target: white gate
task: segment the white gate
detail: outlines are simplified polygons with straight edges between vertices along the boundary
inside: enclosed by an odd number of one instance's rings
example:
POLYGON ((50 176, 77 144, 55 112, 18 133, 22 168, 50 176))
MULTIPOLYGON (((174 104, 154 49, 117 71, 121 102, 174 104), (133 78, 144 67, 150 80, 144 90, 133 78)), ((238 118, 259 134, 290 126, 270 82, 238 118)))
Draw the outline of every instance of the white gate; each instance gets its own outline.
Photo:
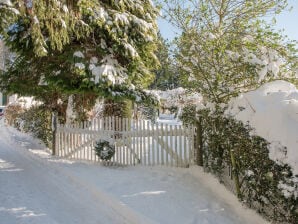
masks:
POLYGON ((110 117, 104 118, 96 118, 89 122, 85 122, 78 125, 57 125, 56 136, 56 147, 57 155, 64 158, 82 160, 105 162, 108 165, 133 165, 137 164, 150 165, 165 165, 182 167, 186 167, 193 163, 194 155, 194 129, 192 126, 186 127, 181 125, 159 124, 155 124, 146 120, 135 120, 124 118, 110 117), (102 161, 96 154, 94 149, 96 142, 102 140, 107 141, 115 146, 115 155, 108 161, 102 161))

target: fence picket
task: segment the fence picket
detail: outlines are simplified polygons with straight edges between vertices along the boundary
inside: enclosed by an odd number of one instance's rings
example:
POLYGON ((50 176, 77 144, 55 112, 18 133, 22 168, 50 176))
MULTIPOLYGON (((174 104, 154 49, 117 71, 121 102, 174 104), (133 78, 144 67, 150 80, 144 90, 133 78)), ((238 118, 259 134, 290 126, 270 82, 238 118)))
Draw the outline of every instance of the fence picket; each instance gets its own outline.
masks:
POLYGON ((175 146, 175 150, 176 156, 175 154, 176 167, 180 166, 179 165, 179 157, 180 157, 178 153, 179 149, 178 151, 178 139, 179 141, 178 136, 179 136, 178 134, 177 125, 175 125, 174 130, 174 135, 175 143, 174 148, 175 146))
POLYGON ((60 154, 60 126, 59 122, 57 122, 56 137, 56 142, 57 146, 56 150, 56 154, 59 158, 60 154))
MULTIPOLYGON (((160 153, 161 151, 161 165, 164 165, 165 163, 164 156, 164 152, 161 146, 158 144, 158 148, 159 146, 161 148, 160 153)), ((165 129, 167 128, 163 125, 165 124, 161 124, 161 129, 159 130, 161 133, 161 139, 165 138, 164 137, 164 129, 165 129)))
MULTIPOLYGON (((171 137, 169 142, 169 136, 168 135, 170 134, 168 134, 170 130, 170 128, 168 124, 166 124, 166 146, 170 145, 169 144, 170 141, 171 143, 171 137)), ((165 150, 166 154, 166 164, 168 167, 169 163, 169 156, 170 156, 168 152, 165 150)))
MULTIPOLYGON (((120 157, 120 164, 122 165, 124 164, 124 160, 123 147, 123 138, 121 135, 120 142, 122 139, 122 143, 121 141, 119 151, 120 157)), ((123 119, 119 117, 118 120, 119 118, 119 123, 118 132, 119 134, 119 132, 123 126, 123 119)))
POLYGON ((183 146, 183 133, 182 135, 183 131, 182 126, 179 126, 178 129, 179 134, 180 132, 179 137, 179 154, 180 158, 179 163, 179 167, 183 167, 184 162, 183 155, 184 151, 183 146))
POLYGON ((131 161, 131 165, 135 165, 136 163, 136 158, 137 160, 136 156, 135 143, 135 121, 133 120, 132 119, 130 123, 131 135, 131 140, 132 138, 131 147, 132 152, 131 159, 132 157, 131 161))
MULTIPOLYGON (((150 136, 146 134, 145 136, 144 134, 146 141, 145 145, 147 146, 147 154, 148 162, 147 160, 149 167, 151 164, 151 155, 152 157, 151 150, 152 152, 150 145, 150 136)), ((146 123, 146 132, 149 132, 150 130, 150 124, 149 119, 146 123)))
MULTIPOLYGON (((118 163, 122 164, 120 163, 122 163, 121 150, 121 143, 117 144, 117 151, 118 157, 117 155, 118 159, 118 163)), ((116 130, 119 130, 120 126, 120 118, 118 117, 116 117, 116 130)))
POLYGON ((159 165, 160 165, 160 157, 159 150, 159 146, 156 140, 157 136, 158 138, 159 132, 158 126, 159 125, 155 124, 154 125, 155 130, 153 134, 153 139, 155 144, 156 158, 156 164, 159 165))
MULTIPOLYGON (((92 139, 90 146, 90 157, 91 161, 94 161, 94 154, 93 145, 93 141, 92 139)), ((94 131, 95 129, 95 124, 94 120, 91 120, 90 124, 91 122, 91 128, 90 126, 91 131, 94 131)), ((92 136, 89 137, 92 138, 92 136)))
POLYGON ((126 132, 127 133, 126 140, 126 144, 125 148, 126 154, 126 165, 131 165, 131 155, 132 153, 130 152, 131 142, 130 130, 129 125, 129 119, 127 118, 125 118, 125 128, 123 132, 122 133, 123 136, 126 132))
POLYGON ((189 147, 188 145, 189 149, 189 153, 188 151, 189 155, 189 163, 193 163, 192 158, 194 158, 194 154, 192 153, 194 153, 193 149, 194 141, 193 143, 194 139, 192 135, 193 133, 194 135, 192 128, 192 126, 189 126, 188 131, 189 135, 188 133, 189 139, 188 143, 189 147))
POLYGON ((140 154, 141 164, 144 164, 145 166, 143 155, 143 142, 142 133, 143 135, 142 131, 144 127, 143 128, 143 124, 142 120, 139 120, 139 133, 141 133, 141 136, 139 138, 139 142, 140 154))
MULTIPOLYGON (((72 142, 73 133, 71 133, 73 132, 69 133, 69 142, 68 147, 70 152, 72 152, 73 149, 72 142)), ((72 124, 69 124, 68 128, 72 129, 72 124)), ((77 157, 76 158, 77 160, 77 157)))
POLYGON ((175 163, 176 159, 174 156, 173 152, 175 151, 176 153, 176 141, 175 130, 173 126, 174 125, 170 125, 170 142, 169 147, 173 149, 170 152, 170 162, 171 166, 176 165, 175 163))
POLYGON ((143 145, 143 158, 144 156, 143 160, 145 165, 148 165, 146 157, 147 158, 149 157, 145 156, 149 154, 147 154, 148 152, 147 147, 145 134, 147 129, 146 128, 146 122, 144 119, 142 123, 143 123, 142 134, 143 142, 142 147, 143 145))
POLYGON ((66 156, 64 155, 65 145, 65 134, 64 127, 66 126, 62 125, 62 146, 61 155, 62 157, 66 156))
POLYGON ((148 138, 151 139, 152 159, 152 165, 155 165, 155 156, 156 152, 154 140, 153 136, 155 135, 154 125, 152 121, 151 124, 151 128, 152 136, 148 138))
MULTIPOLYGON (((97 116, 97 118, 95 118, 96 127, 95 129, 98 133, 100 130, 100 120, 97 116)), ((96 156, 96 152, 94 149, 94 154, 95 160, 93 161, 98 162, 99 160, 99 159, 97 155, 96 156)), ((95 147, 97 139, 95 138, 93 145, 93 150, 95 147)))
POLYGON ((139 138, 137 134, 139 133, 139 120, 136 120, 135 123, 136 124, 135 131, 136 129, 135 133, 136 149, 136 153, 137 151, 138 158, 141 164, 142 162, 142 158, 140 153, 140 149, 139 138))
MULTIPOLYGON (((186 151, 187 147, 186 142, 187 138, 186 135, 184 135, 182 136, 183 142, 183 158, 184 164, 181 165, 187 166, 188 162, 187 157, 187 149, 186 151)), ((188 128, 183 127, 183 133, 186 133, 186 129, 188 128)))

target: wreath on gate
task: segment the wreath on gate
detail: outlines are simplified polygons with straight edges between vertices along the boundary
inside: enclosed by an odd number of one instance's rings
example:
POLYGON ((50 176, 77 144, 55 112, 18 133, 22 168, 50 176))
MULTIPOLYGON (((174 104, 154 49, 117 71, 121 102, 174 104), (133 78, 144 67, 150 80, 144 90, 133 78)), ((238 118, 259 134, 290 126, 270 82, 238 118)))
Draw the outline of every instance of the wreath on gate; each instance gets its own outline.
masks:
POLYGON ((98 141, 95 143, 95 147, 94 149, 96 153, 96 154, 100 159, 105 161, 109 160, 114 156, 115 152, 115 146, 111 144, 107 141, 98 141))

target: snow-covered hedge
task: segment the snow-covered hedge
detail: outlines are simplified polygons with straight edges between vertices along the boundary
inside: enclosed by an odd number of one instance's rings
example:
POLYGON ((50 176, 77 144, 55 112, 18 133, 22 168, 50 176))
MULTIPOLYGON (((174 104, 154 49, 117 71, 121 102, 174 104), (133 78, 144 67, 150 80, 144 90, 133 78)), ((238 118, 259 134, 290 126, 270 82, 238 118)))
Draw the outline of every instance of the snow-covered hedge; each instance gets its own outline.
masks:
POLYGON ((218 175, 223 182, 229 181, 225 177, 227 169, 232 168, 233 172, 234 180, 238 177, 238 183, 234 182, 234 191, 238 186, 242 200, 250 206, 254 207, 270 219, 284 223, 298 223, 298 113, 298 90, 293 84, 283 81, 275 81, 266 84, 255 90, 242 94, 238 97, 231 100, 228 105, 205 105, 203 111, 201 102, 195 105, 184 108, 181 118, 184 122, 192 123, 197 121, 198 111, 202 121, 203 129, 203 136, 204 165, 207 169, 218 175), (235 164, 232 166, 232 156, 235 160, 235 164))
MULTIPOLYGON (((210 112, 209 110, 202 110, 198 113, 200 114, 203 128, 203 141, 204 165, 206 169, 216 174, 224 183, 229 184, 225 177, 227 169, 232 168, 232 172, 234 188, 240 199, 264 215, 271 220, 278 221, 285 223, 298 223, 298 178, 293 174, 293 170, 288 164, 284 163, 278 162, 270 158, 270 150, 271 146, 269 142, 260 136, 252 135, 252 129, 247 123, 246 125, 232 117, 225 116, 223 111, 210 112)), ((196 115, 191 116, 187 112, 188 118, 192 118, 196 115)), ((285 149, 281 146, 279 150, 285 149)), ((187 111, 195 111, 190 109, 187 111)))
POLYGON ((22 131, 30 133, 35 137, 39 139, 43 142, 44 142, 46 146, 51 147, 52 141, 51 117, 51 111, 48 110, 42 106, 32 106, 32 107, 24 111, 22 112, 24 113, 19 114, 17 118, 17 122, 15 122, 15 126, 22 131))
POLYGON ((270 158, 280 163, 286 163, 292 166, 295 175, 298 175, 298 89, 291 83, 280 80, 268 83, 256 90, 241 95, 230 102, 230 107, 226 113, 245 123, 248 122, 254 129, 254 134, 261 136, 270 142, 270 158))

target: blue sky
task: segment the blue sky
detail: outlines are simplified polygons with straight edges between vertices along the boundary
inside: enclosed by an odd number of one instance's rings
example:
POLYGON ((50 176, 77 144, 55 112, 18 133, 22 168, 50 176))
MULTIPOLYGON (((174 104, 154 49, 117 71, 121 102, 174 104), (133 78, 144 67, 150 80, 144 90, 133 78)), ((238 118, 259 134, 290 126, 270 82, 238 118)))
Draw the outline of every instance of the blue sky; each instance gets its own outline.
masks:
POLYGON ((288 35, 289 38, 298 41, 298 0, 288 0, 289 5, 292 6, 293 6, 293 10, 289 12, 284 12, 277 17, 277 28, 280 29, 284 29, 284 34, 288 35))
MULTIPOLYGON (((289 6, 293 6, 293 8, 291 12, 286 11, 281 14, 276 18, 277 20, 276 29, 279 30, 285 30, 282 32, 290 38, 290 39, 298 41, 298 0, 288 0, 289 6)), ((166 21, 160 19, 158 22, 161 33, 163 37, 167 39, 172 40, 175 35, 176 32, 177 34, 177 30, 166 22, 166 21)))

